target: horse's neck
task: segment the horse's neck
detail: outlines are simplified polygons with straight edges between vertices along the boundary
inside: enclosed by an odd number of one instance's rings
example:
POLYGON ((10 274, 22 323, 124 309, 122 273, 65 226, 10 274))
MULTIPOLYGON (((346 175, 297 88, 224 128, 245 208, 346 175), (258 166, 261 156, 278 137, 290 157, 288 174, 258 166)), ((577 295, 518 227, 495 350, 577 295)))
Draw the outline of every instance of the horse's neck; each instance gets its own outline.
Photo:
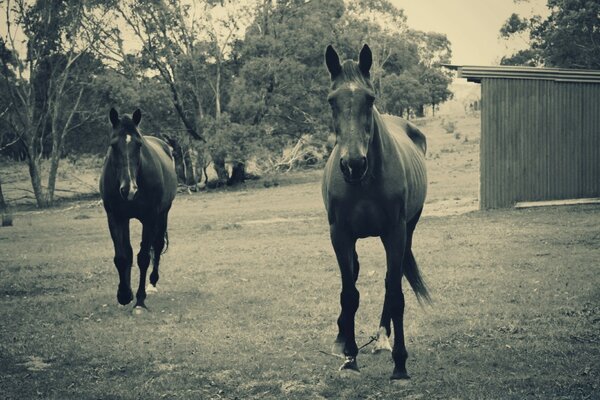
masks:
POLYGON ((371 139, 369 143, 368 154, 368 158, 371 165, 369 167, 377 173, 380 169, 380 167, 384 153, 383 149, 385 138, 381 137, 387 134, 382 121, 381 115, 375 107, 373 110, 372 132, 371 139))

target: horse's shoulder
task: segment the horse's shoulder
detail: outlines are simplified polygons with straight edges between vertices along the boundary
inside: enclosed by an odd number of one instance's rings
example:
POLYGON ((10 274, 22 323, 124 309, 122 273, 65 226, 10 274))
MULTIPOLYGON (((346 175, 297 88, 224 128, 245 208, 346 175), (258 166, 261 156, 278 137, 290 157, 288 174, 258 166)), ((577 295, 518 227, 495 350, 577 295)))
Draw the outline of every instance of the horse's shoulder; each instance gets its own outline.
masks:
POLYGON ((388 128, 396 128, 395 131, 400 130, 404 132, 421 151, 425 154, 427 149, 426 137, 420 129, 415 125, 409 121, 397 116, 386 114, 382 115, 382 116, 388 128))

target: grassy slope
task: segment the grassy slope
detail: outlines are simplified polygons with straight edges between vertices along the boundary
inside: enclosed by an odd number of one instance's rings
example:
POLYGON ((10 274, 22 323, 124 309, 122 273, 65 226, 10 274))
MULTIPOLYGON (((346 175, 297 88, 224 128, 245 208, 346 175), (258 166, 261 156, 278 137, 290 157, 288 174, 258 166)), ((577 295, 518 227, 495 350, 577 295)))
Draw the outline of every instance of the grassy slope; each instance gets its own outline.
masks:
MULTIPOLYGON (((93 203, 80 203, 69 209, 19 215, 13 228, 0 229, 0 393, 2 398, 372 398, 598 398, 600 368, 600 291, 598 287, 600 206, 482 212, 438 217, 471 203, 477 182, 451 183, 452 170, 462 171, 460 179, 476 170, 462 151, 440 151, 464 145, 449 136, 440 137, 438 150, 432 148, 430 186, 428 213, 417 228, 414 250, 435 299, 434 306, 421 309, 408 289, 405 322, 411 381, 404 385, 388 383, 392 365, 389 355, 371 356, 368 346, 359 357, 362 377, 346 381, 336 374, 340 360, 319 352, 328 351, 335 334, 339 295, 339 277, 328 235, 318 184, 312 177, 304 183, 259 190, 254 189, 180 196, 175 203, 170 222, 171 247, 164 257, 159 293, 146 300, 151 312, 138 316, 116 303, 117 274, 112 264, 111 245, 102 208, 93 203)), ((365 343, 376 329, 383 298, 384 253, 376 238, 359 242, 361 306, 357 315, 358 344, 365 343)), ((133 223, 133 243, 139 243, 139 224, 133 223)))

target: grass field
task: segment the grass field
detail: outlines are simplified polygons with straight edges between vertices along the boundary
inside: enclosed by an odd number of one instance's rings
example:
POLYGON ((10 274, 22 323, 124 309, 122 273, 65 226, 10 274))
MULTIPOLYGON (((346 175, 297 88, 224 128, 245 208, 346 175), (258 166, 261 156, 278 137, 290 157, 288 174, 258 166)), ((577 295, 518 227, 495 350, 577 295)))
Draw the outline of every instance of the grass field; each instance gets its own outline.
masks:
MULTIPOLYGON (((117 274, 112 262, 112 247, 102 207, 97 201, 76 202, 45 212, 16 212, 14 227, 0 229, 0 399, 153 399, 250 398, 447 399, 600 398, 600 206, 587 206, 462 213, 477 208, 477 138, 470 134, 468 141, 438 132, 438 126, 430 125, 430 191, 426 211, 415 233, 414 252, 434 297, 434 306, 421 308, 406 287, 405 325, 411 381, 391 384, 388 379, 393 367, 390 355, 371 355, 369 345, 359 354, 360 378, 342 378, 337 371, 341 360, 327 354, 336 333, 340 283, 319 191, 318 171, 294 175, 277 187, 259 188, 260 182, 238 190, 178 196, 170 218, 170 248, 163 258, 158 293, 148 296, 148 312, 135 316, 131 308, 116 305, 117 274)), ((363 345, 376 330, 383 299, 384 251, 378 239, 359 241, 361 305, 357 314, 357 342, 363 345)), ((139 223, 133 222, 133 243, 139 243, 139 223)), ((136 266, 131 281, 137 282, 136 266)), ((464 132, 472 121, 465 120, 464 132)))

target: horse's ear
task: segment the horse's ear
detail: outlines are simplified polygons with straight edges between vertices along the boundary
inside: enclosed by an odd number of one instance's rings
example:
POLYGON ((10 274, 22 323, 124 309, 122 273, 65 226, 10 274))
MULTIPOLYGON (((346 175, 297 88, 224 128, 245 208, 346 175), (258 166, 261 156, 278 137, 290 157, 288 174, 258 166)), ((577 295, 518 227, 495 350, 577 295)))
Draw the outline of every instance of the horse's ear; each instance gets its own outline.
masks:
POLYGON ((339 57, 332 45, 328 45, 326 49, 325 58, 326 64, 329 71, 331 75, 332 80, 336 78, 340 74, 342 70, 339 57))
POLYGON ((141 111, 139 108, 135 110, 132 116, 132 119, 135 125, 138 126, 141 120, 142 114, 141 115, 141 111))
POLYGON ((370 75, 370 69, 372 65, 372 54, 371 50, 366 43, 361 50, 359 56, 359 62, 358 66, 363 75, 368 78, 370 75))
POLYGON ((111 108, 109 114, 110 121, 114 129, 115 128, 116 128, 119 123, 119 117, 118 113, 115 108, 111 108))

